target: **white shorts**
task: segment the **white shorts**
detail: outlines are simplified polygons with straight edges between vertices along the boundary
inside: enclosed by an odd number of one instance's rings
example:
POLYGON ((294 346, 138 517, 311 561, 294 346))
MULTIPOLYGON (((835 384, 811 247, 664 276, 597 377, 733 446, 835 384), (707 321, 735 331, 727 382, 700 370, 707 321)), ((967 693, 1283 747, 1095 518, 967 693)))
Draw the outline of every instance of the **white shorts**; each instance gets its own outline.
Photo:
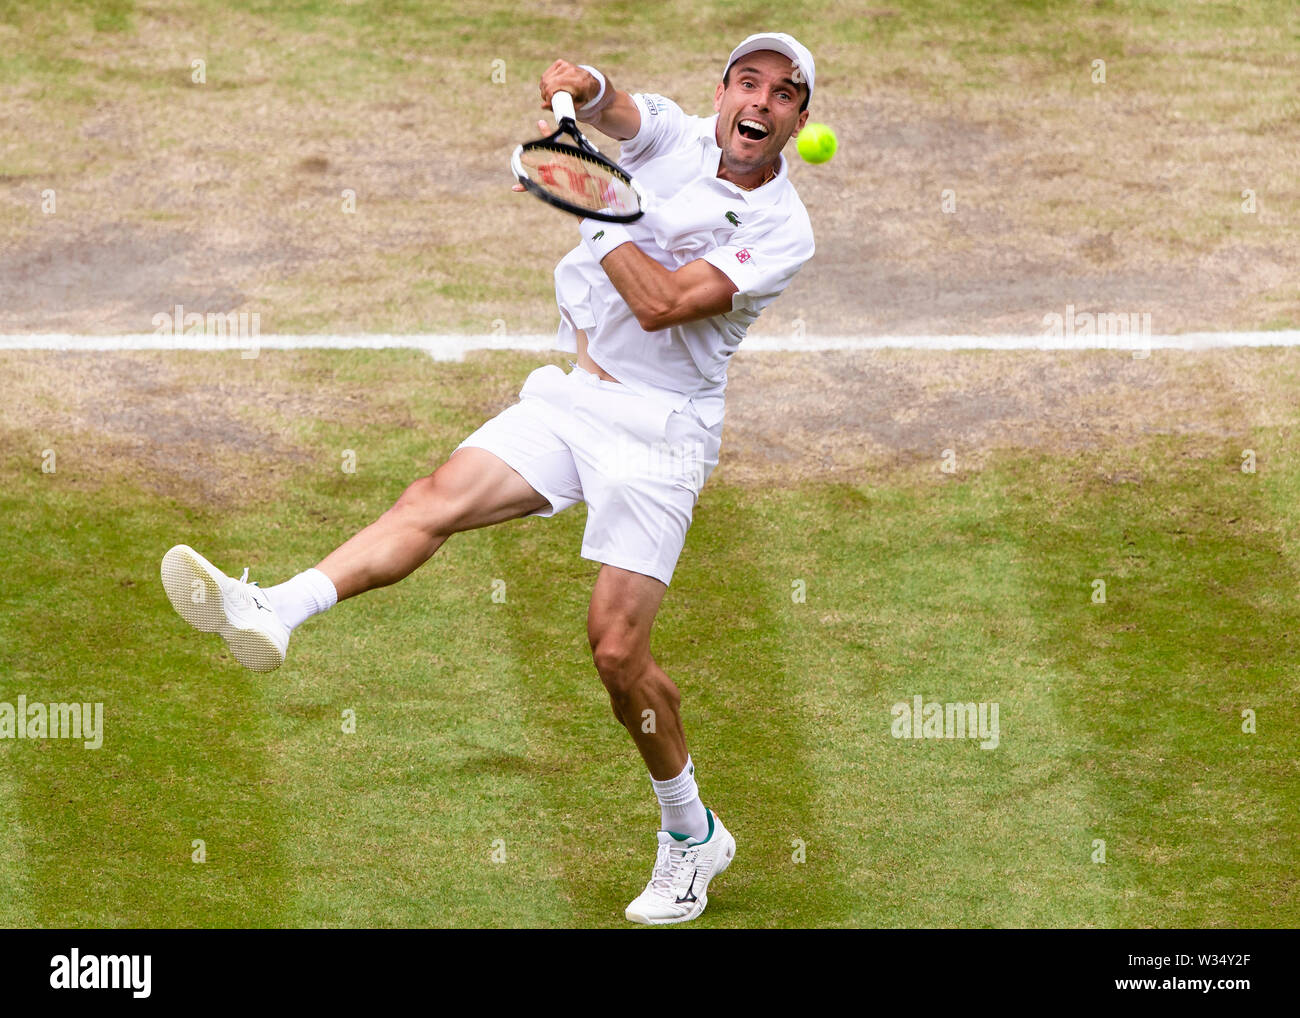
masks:
POLYGON ((690 404, 680 413, 576 366, 569 374, 554 364, 531 371, 520 393, 520 401, 484 424, 457 447, 480 447, 496 455, 521 475, 551 506, 532 515, 550 517, 583 500, 589 508, 581 553, 583 557, 670 582, 701 489, 718 462, 722 424, 708 430, 690 404))

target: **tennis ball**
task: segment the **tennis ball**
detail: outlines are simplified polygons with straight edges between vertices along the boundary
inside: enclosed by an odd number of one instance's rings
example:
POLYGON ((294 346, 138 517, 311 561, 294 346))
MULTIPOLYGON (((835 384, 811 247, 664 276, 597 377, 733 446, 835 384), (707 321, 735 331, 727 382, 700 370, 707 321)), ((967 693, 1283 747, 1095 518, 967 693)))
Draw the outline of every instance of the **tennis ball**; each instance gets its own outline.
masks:
POLYGON ((806 124, 797 137, 797 149, 801 157, 807 162, 816 164, 825 162, 831 159, 837 150, 837 139, 831 128, 824 124, 811 122, 806 124))

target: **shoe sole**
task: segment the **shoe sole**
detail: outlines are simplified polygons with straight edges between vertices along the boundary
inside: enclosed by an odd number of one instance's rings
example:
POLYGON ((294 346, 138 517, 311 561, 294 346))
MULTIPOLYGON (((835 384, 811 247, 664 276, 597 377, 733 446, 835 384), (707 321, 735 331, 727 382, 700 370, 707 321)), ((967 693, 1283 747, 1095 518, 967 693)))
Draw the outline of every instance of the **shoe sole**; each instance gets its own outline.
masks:
POLYGON ((625 918, 635 923, 649 925, 666 925, 690 921, 702 914, 708 902, 707 889, 714 879, 729 867, 735 856, 736 844, 734 837, 727 831, 727 838, 715 869, 706 883, 698 900, 690 912, 680 917, 651 918, 625 911, 625 918))
POLYGON ((196 551, 186 545, 178 545, 169 550, 162 560, 161 579, 171 605, 181 618, 196 629, 220 635, 240 664, 254 671, 263 673, 273 671, 283 663, 284 655, 272 639, 259 630, 239 628, 231 623, 226 611, 220 581, 223 575, 196 551))

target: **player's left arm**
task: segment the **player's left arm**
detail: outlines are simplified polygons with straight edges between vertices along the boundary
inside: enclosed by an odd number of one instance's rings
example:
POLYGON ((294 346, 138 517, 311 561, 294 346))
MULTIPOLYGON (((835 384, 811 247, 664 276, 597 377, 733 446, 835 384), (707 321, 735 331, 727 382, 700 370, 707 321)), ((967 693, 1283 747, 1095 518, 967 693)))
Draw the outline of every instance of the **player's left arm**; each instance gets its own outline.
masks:
POLYGON ((733 308, 732 298, 738 287, 727 275, 704 259, 696 259, 673 270, 667 269, 641 250, 635 243, 627 242, 611 250, 600 262, 609 279, 634 313, 642 329, 650 332, 730 312, 733 308))

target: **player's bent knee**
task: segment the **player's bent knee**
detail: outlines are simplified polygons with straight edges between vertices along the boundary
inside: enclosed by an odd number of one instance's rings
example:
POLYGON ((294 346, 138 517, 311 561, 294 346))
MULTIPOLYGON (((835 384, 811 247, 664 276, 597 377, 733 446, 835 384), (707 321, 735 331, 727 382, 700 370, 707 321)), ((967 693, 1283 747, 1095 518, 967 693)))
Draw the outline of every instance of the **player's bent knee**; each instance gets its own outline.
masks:
POLYGON ((639 644, 623 640, 606 639, 597 642, 593 650, 593 659, 610 699, 615 717, 622 723, 625 717, 637 717, 647 703, 661 704, 666 700, 673 708, 680 704, 680 692, 672 681, 658 669, 653 667, 653 662, 647 650, 639 644))
POLYGON ((596 668, 607 685, 619 683, 620 679, 631 671, 636 658, 631 645, 607 638, 598 641, 593 647, 593 660, 596 668))

